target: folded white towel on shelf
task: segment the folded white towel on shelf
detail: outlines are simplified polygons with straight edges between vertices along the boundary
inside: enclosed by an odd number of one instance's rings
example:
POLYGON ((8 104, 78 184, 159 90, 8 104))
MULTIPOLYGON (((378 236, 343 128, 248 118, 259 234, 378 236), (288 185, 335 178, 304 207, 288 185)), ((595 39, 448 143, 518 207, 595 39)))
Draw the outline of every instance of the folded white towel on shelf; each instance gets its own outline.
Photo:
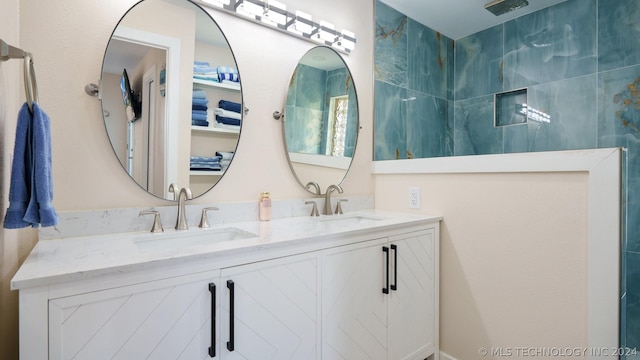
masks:
POLYGON ((242 127, 239 125, 232 125, 220 123, 216 121, 215 121, 212 122, 213 126, 214 127, 222 129, 234 130, 238 130, 242 127))
POLYGON ((214 108, 213 110, 215 114, 216 115, 233 119, 236 119, 241 120, 242 118, 241 114, 236 112, 231 111, 220 108, 214 108))

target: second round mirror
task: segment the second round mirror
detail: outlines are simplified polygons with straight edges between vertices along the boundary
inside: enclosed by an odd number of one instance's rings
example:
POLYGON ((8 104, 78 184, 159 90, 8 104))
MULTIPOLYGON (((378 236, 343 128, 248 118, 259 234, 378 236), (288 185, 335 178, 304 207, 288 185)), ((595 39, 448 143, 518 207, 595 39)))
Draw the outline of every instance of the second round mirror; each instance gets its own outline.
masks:
POLYGON ((290 81, 285 109, 284 134, 286 152, 290 166, 300 184, 313 194, 323 193, 329 185, 339 185, 347 174, 355 151, 359 126, 358 121, 358 106, 356 92, 350 72, 341 56, 330 47, 320 46, 309 50, 299 62, 290 81))

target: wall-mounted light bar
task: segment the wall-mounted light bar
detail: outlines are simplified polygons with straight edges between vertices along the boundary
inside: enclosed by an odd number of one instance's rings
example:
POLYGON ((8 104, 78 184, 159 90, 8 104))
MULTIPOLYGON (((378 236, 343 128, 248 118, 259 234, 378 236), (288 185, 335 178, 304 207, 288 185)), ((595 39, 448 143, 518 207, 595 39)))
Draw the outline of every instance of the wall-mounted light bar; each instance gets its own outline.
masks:
POLYGON ((312 16, 301 11, 289 12, 286 5, 276 0, 199 0, 198 2, 216 9, 220 9, 240 17, 303 39, 329 46, 343 53, 348 54, 354 50, 356 41, 354 33, 348 30, 336 31, 334 25, 323 20, 319 22, 313 21, 312 16))

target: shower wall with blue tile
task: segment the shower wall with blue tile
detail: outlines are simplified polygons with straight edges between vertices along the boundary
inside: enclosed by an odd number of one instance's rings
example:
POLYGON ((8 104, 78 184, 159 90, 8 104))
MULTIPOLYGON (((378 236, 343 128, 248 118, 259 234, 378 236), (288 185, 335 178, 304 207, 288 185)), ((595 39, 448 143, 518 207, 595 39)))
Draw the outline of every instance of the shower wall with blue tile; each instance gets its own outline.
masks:
POLYGON ((299 63, 290 82, 285 111, 286 117, 286 141, 289 152, 312 154, 326 154, 329 115, 331 98, 341 96, 348 95, 349 101, 347 113, 346 138, 344 156, 352 157, 355 150, 356 133, 358 129, 357 116, 357 105, 355 89, 349 72, 345 67, 332 70, 325 70, 299 63))
POLYGON ((628 148, 628 207, 627 240, 623 245, 623 263, 621 343, 631 348, 640 348, 640 0, 571 0, 453 41, 377 0, 376 5, 375 83, 375 160, 379 160, 541 151, 623 147, 628 148), (544 114, 546 121, 529 118, 528 123, 498 127, 494 126, 494 96, 499 93, 526 88, 528 109, 544 114))

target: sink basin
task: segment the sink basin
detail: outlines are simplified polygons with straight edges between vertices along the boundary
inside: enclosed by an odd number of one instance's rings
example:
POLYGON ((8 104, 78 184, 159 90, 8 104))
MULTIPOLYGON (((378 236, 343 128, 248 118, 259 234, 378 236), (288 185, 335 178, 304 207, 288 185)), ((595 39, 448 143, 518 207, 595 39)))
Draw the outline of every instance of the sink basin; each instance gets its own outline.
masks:
POLYGON ((385 218, 380 217, 365 215, 332 215, 334 216, 317 219, 318 221, 326 224, 330 226, 335 226, 340 227, 356 225, 366 223, 382 220, 385 218))
POLYGON ((158 234, 148 234, 139 237, 133 240, 136 246, 142 250, 152 250, 171 249, 207 245, 215 243, 253 238, 258 236, 244 230, 233 227, 227 227, 225 228, 218 228, 201 230, 175 231, 171 231, 158 234))

